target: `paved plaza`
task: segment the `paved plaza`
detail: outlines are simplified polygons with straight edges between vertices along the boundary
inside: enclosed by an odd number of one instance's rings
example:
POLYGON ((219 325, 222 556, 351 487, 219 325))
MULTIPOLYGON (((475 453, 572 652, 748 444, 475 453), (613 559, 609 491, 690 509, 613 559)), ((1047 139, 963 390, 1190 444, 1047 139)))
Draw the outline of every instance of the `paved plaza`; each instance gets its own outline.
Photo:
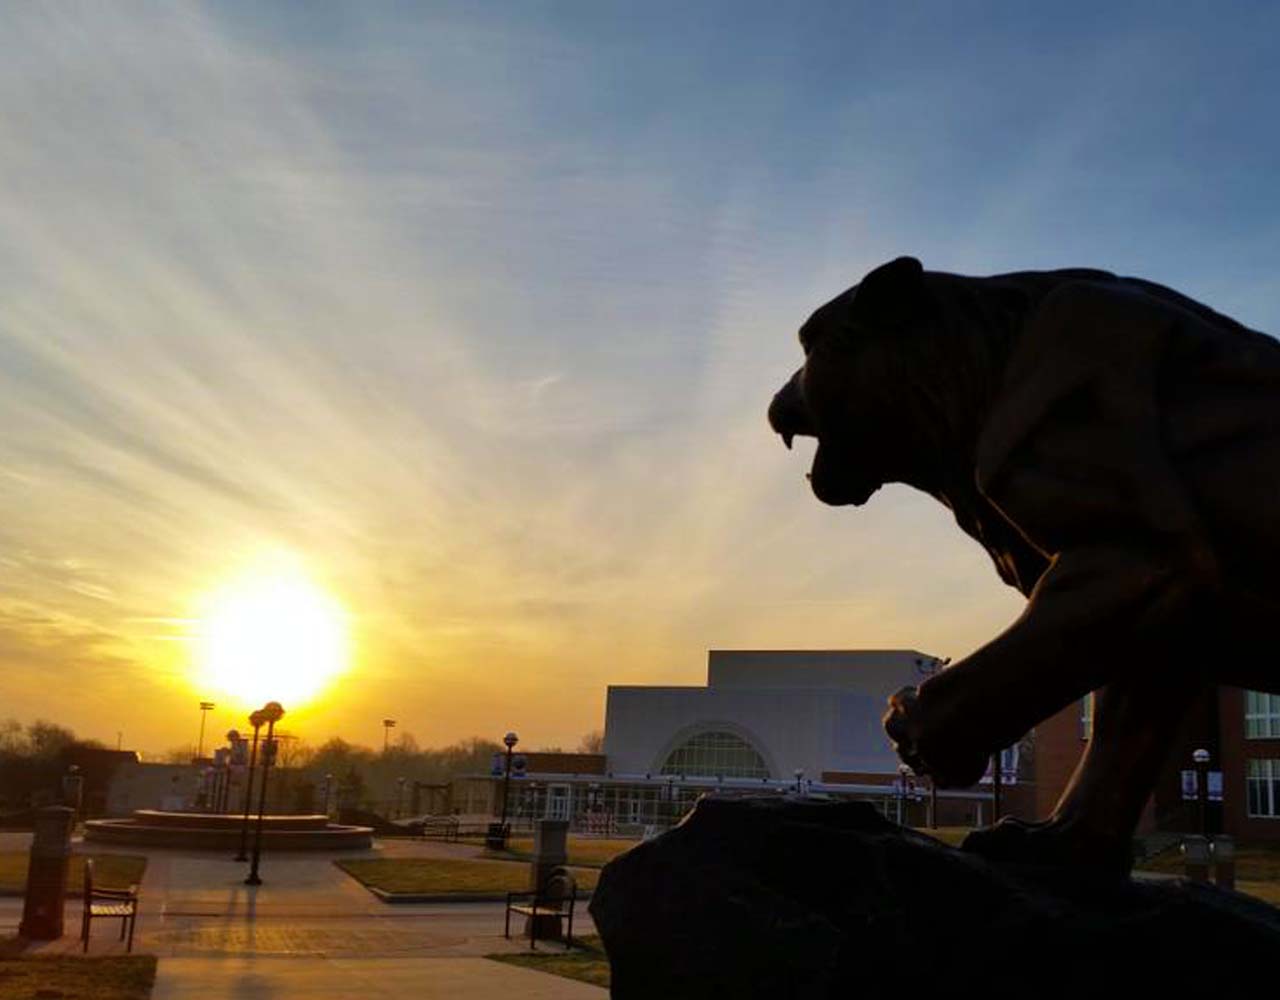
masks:
MULTIPOLYGON (((134 950, 161 956, 153 1000, 178 1000, 195 996, 282 1000, 349 997, 475 998, 514 995, 542 1000, 606 997, 601 988, 485 959, 484 954, 525 950, 523 942, 502 938, 503 906, 499 903, 384 904, 333 864, 334 857, 476 857, 480 849, 471 845, 382 840, 370 852, 265 854, 261 868, 264 884, 253 889, 242 885, 247 866, 218 855, 155 849, 119 850, 148 856, 134 950)), ((80 902, 72 899, 67 906, 65 938, 40 947, 46 953, 79 954, 80 902)), ((91 954, 122 954, 115 921, 94 924, 91 954)), ((0 934, 15 933, 21 914, 21 898, 0 898, 0 934)), ((24 849, 29 842, 29 834, 2 834, 0 849, 24 849)), ((575 918, 575 933, 594 932, 584 906, 575 918)))

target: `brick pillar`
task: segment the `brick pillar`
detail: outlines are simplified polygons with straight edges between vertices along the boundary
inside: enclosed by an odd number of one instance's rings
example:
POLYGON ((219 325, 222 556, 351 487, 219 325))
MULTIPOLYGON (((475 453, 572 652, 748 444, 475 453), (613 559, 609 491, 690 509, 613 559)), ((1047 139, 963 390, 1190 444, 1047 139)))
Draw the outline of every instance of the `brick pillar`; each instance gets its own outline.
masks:
POLYGON ((536 824, 530 880, 530 889, 537 889, 553 869, 567 864, 567 846, 568 820, 559 820, 541 819, 536 824))
MULTIPOLYGON (((536 890, 543 884, 553 869, 563 866, 567 863, 567 836, 569 823, 565 820, 542 819, 538 821, 535 829, 534 854, 530 874, 530 888, 536 890)), ((552 918, 537 918, 533 936, 538 939, 559 939, 561 935, 559 919, 552 918)), ((530 927, 526 920, 525 935, 529 935, 530 927)))
POLYGON ((1234 838, 1226 835, 1219 835, 1213 839, 1212 848, 1215 881, 1218 886, 1225 889, 1234 889, 1235 881, 1235 845, 1234 838))
POLYGON ((71 834, 75 813, 74 809, 58 806, 36 811, 23 915, 19 930, 20 936, 33 940, 53 940, 63 936, 64 910, 67 888, 69 860, 71 853, 71 834))
POLYGON ((1210 865, 1210 849, 1208 839, 1201 835, 1187 835, 1184 839, 1182 845, 1186 878, 1192 881, 1205 882, 1209 881, 1210 865))

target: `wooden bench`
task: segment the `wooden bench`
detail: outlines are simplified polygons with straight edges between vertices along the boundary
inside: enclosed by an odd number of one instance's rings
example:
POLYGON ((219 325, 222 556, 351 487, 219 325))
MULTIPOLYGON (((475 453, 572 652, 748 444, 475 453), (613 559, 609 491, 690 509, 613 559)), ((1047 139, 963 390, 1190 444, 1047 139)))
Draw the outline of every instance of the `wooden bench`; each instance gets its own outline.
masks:
POLYGON ((127 931, 127 950, 131 952, 138 907, 138 887, 135 883, 127 889, 111 889, 95 887, 93 883, 94 861, 87 858, 84 863, 83 912, 81 935, 84 953, 89 947, 91 921, 95 918, 121 919, 120 940, 125 940, 127 931))
POLYGON ((576 900, 576 882, 564 867, 553 868, 542 885, 537 891, 507 893, 504 936, 510 939, 510 921, 512 912, 526 916, 531 950, 535 950, 539 924, 554 922, 567 950, 571 949, 574 908, 576 900))
POLYGON ((423 819, 420 835, 425 839, 455 842, 461 839, 486 836, 488 824, 475 822, 463 823, 455 816, 428 816, 423 819))

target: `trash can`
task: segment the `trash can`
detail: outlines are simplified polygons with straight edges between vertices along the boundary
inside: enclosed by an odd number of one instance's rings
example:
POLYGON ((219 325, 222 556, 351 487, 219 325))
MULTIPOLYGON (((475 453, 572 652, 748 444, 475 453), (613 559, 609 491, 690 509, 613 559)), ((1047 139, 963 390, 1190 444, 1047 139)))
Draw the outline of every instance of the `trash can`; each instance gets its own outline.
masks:
POLYGON ((507 842, 507 826, 499 821, 488 824, 485 842, 486 849, 498 851, 505 850, 507 842))

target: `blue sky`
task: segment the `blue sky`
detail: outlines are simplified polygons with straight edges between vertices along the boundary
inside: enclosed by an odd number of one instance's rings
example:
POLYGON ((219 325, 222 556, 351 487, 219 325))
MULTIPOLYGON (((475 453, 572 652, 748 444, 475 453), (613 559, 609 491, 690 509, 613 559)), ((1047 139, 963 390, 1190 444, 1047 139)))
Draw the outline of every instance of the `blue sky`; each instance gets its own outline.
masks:
POLYGON ((519 726, 532 742, 568 744, 601 722, 606 683, 700 683, 709 646, 910 646, 953 657, 973 648, 1015 614, 1020 603, 932 501, 893 488, 861 511, 823 509, 803 483, 808 453, 787 454, 763 424, 768 397, 801 361, 794 331, 811 310, 886 258, 912 252, 930 268, 976 274, 1038 267, 1097 266, 1163 281, 1269 333, 1280 329, 1277 93, 1275 5, 779 4, 155 4, 22 5, 9 12, 0 52, 0 646, 8 715, 56 715, 88 734, 157 749, 189 739, 196 717, 189 659, 200 596, 272 552, 292 553, 348 609, 357 643, 352 673, 299 723, 311 739, 338 733, 373 743, 388 712, 426 744, 519 726), (86 696, 49 702, 51 677, 86 696))

